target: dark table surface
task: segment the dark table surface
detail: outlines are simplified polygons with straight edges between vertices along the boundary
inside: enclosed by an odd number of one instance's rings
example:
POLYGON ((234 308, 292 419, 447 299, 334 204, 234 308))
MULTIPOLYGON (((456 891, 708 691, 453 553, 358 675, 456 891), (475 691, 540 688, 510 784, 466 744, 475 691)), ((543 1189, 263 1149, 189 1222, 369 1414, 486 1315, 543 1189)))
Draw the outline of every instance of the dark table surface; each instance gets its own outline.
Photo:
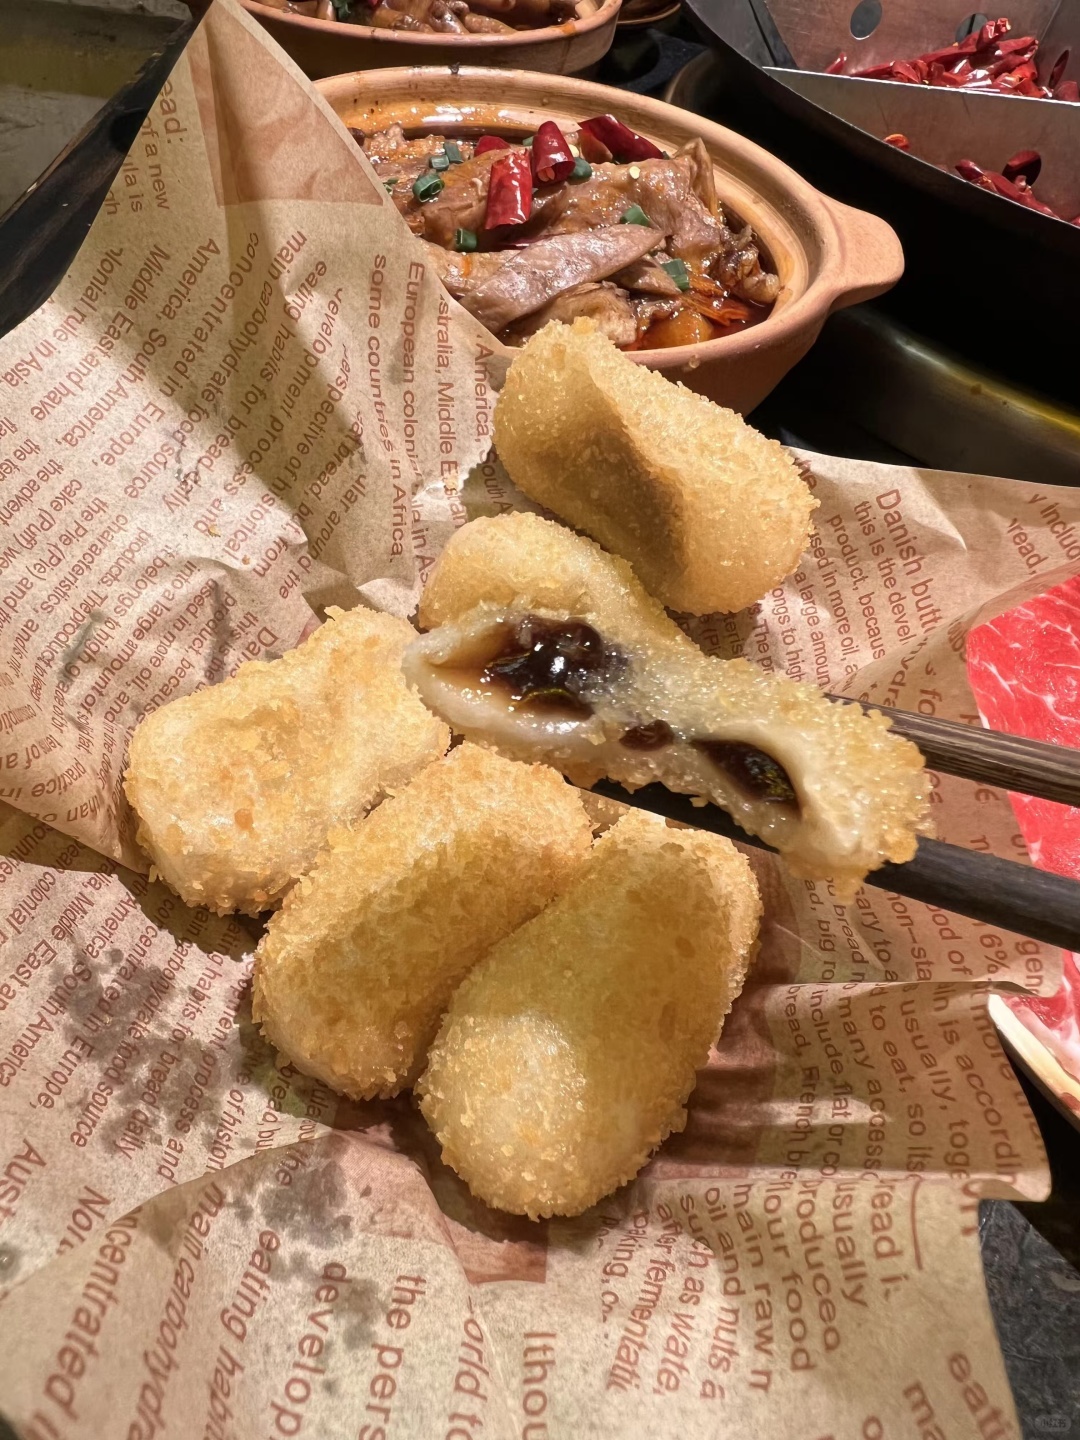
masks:
MULTIPOLYGON (((1080 1134, 1022 1073, 1018 1072, 1047 1147, 1053 1181, 1051 1198, 1040 1205, 988 1200, 980 1209, 980 1236, 987 1288, 1025 1440, 1051 1436, 1080 1440, 1080 1134)), ((0 282, 0 335, 47 296, 85 233, 116 168, 161 80, 148 77, 109 107, 113 158, 83 172, 82 190, 63 218, 66 235, 59 235, 57 192, 50 184, 39 185, 30 205, 0 221, 4 252, 15 259, 0 282), (19 254, 27 256, 26 234, 43 232, 54 236, 55 244, 37 245, 20 267, 19 254)), ((865 459, 903 463, 909 458, 883 444, 850 416, 806 401, 807 394, 821 395, 821 384, 806 385, 809 368, 829 363, 814 350, 751 417, 758 428, 789 444, 865 459)), ((659 97, 680 69, 705 48, 684 24, 664 29, 620 33, 597 78, 605 83, 659 97)), ((178 33, 163 62, 168 64, 183 37, 178 33)), ((58 173, 55 186, 68 186, 70 181, 58 173)))

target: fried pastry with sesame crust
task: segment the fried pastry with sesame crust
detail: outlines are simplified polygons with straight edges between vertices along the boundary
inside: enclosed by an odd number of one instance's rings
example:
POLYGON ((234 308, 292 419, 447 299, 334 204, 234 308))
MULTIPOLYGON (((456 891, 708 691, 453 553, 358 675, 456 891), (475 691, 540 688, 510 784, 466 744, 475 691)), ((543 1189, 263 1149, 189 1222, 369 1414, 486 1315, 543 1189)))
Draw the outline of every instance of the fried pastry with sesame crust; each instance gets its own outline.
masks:
POLYGON ((755 947, 762 902, 748 863, 729 841, 699 831, 669 828, 658 818, 632 812, 599 839, 572 888, 531 921, 495 946, 455 992, 418 1088, 422 1110, 441 1144, 444 1159, 488 1205, 535 1218, 580 1213, 636 1175, 658 1144, 685 1126, 687 1097, 742 983, 755 947))
POLYGON ((730 812, 743 828, 780 850, 793 873, 804 878, 833 880, 838 899, 851 899, 869 870, 911 858, 926 818, 927 776, 917 747, 892 733, 885 716, 831 701, 814 687, 740 661, 705 656, 644 591, 628 566, 583 537, 535 516, 518 514, 472 522, 454 535, 430 575, 421 618, 438 627, 411 645, 402 667, 423 700, 457 732, 515 758, 547 761, 583 787, 606 777, 634 790, 658 780, 672 790, 710 801, 730 812))
POLYGON ((393 1095, 416 1079, 454 988, 488 949, 566 889, 590 853, 591 825, 578 792, 549 767, 520 764, 466 743, 423 771, 411 784, 355 826, 332 833, 328 847, 271 919, 255 958, 253 1013, 269 1039, 301 1069, 354 1099, 393 1095))
POLYGON ((404 685, 400 659, 416 633, 406 621, 361 607, 347 612, 331 608, 326 622, 298 647, 277 660, 245 662, 229 680, 165 704, 142 719, 131 739, 124 789, 139 818, 138 839, 159 875, 187 902, 223 914, 238 911, 252 916, 273 907, 314 860, 332 827, 359 819, 380 797, 404 786, 416 772, 446 751, 450 733, 404 685))
POLYGON ((794 571, 808 543, 816 502, 792 455, 780 444, 759 434, 737 414, 633 361, 585 319, 571 325, 549 324, 528 341, 512 363, 494 411, 494 445, 511 479, 526 495, 629 561, 649 592, 673 610, 698 614, 737 611, 760 599, 794 571))

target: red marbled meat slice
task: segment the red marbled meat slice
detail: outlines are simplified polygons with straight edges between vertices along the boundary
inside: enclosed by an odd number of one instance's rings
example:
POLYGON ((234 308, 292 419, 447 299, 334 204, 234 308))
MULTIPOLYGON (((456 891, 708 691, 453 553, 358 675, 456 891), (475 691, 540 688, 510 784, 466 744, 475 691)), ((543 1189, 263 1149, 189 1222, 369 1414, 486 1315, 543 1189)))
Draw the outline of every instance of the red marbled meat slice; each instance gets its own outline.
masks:
MULTIPOLYGON (((1080 749, 1080 577, 1075 577, 969 632, 966 651, 968 677, 984 722, 992 728, 1080 749)), ((1009 795, 1033 863, 1039 868, 1080 879, 1080 809, 1021 794, 1009 795)), ((1069 1073, 1080 1080, 1080 972, 1075 954, 1065 953, 1062 984, 1052 997, 1010 998, 1008 1002, 1069 1073)))

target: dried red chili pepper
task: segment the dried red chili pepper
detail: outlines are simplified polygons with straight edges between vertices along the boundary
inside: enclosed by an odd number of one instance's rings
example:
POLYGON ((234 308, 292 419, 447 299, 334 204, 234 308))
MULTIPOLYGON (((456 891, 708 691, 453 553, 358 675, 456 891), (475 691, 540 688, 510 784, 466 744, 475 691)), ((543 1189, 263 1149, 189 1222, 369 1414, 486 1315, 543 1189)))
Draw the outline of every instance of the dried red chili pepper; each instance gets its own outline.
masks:
POLYGON ((1053 91, 1058 85, 1070 58, 1070 49, 1066 48, 1058 57, 1050 71, 1047 80, 1047 88, 1053 91))
POLYGON ((994 192, 1037 211, 1055 218, 1059 218, 1053 210, 1036 199, 1031 190, 1026 186, 1022 188, 998 172, 987 171, 985 177, 994 192))
MULTIPOLYGON (((1066 219, 1035 197, 1022 171, 1018 171, 1015 179, 1001 173, 984 170, 971 160, 962 160, 956 164, 955 169, 962 178, 996 194, 1053 218, 1066 219)), ((1041 164, 1036 151, 1019 152, 1008 164, 1033 156, 1041 164)))
POLYGON ((1033 53, 1037 49, 1038 43, 1037 37, 1029 35, 998 42, 996 48, 998 55, 1003 56, 1030 49, 1033 53))
POLYGON ((1022 176, 1029 186, 1034 184, 1041 170, 1042 162, 1039 152, 1032 149, 1018 151, 1005 163, 1002 169, 1002 174, 1008 179, 1015 182, 1022 176))
POLYGON ((504 226, 522 224, 529 219, 532 207, 532 177, 528 152, 511 150, 509 154, 495 161, 491 167, 484 227, 489 230, 504 226))
POLYGON ((997 40, 1007 34, 1012 27, 1007 18, 999 18, 998 20, 986 22, 979 31, 976 49, 981 50, 988 48, 997 40))
MULTIPOLYGON (((1032 46, 1027 49, 999 56, 986 67, 988 74, 993 77, 1016 71, 1023 68, 1030 63, 1036 47, 1032 46)), ((1031 66, 1033 73, 1035 67, 1031 66)))
MULTIPOLYGON (((1006 18, 984 23, 979 31, 968 35, 963 41, 907 60, 898 60, 853 72, 856 77, 929 85, 942 88, 961 88, 1038 98, 1050 98, 1080 102, 1080 88, 1075 81, 1060 81, 1070 54, 1066 50, 1054 64, 1046 86, 1039 83, 1036 63, 1038 37, 1027 35, 1004 39, 1012 27, 1006 18)), ((828 71, 834 73, 841 67, 835 61, 828 71)))
POLYGON ((901 133, 897 132, 884 137, 886 143, 902 151, 909 151, 911 142, 907 136, 901 133))
POLYGON ((837 74, 842 73, 847 62, 847 57, 846 53, 841 52, 837 57, 826 69, 824 73, 829 74, 837 74))
POLYGON ((919 73, 912 64, 905 62, 898 62, 893 67, 893 78, 910 83, 922 83, 919 73))
POLYGON ((958 174, 964 179, 978 184, 984 176, 984 171, 973 160, 965 159, 956 163, 955 168, 958 174))
POLYGON ((476 141, 474 148, 474 156, 478 156, 493 150, 510 148, 509 143, 506 139, 489 134, 485 134, 476 141))
MULTIPOLYGON (((936 63, 929 66, 928 84, 933 87, 944 88, 965 88, 966 84, 965 77, 955 75, 940 64, 936 63)), ((895 78, 904 80, 906 77, 898 74, 895 78)))
POLYGON ((929 65, 933 63, 947 63, 959 57, 967 57, 975 54, 977 45, 977 34, 973 33, 958 44, 954 44, 939 50, 925 53, 917 58, 929 65))
MULTIPOLYGON (((613 158, 620 163, 638 160, 663 158, 663 152, 650 141, 634 132, 609 113, 581 122, 580 133, 595 139, 608 150, 613 158)), ((585 158, 592 159, 587 153, 585 158)))
POLYGON ((583 157, 592 164, 612 163, 614 157, 609 149, 590 133, 582 130, 578 132, 577 143, 583 157))
POLYGON ((555 122, 547 121, 542 124, 536 132, 530 152, 533 179, 541 185, 565 180, 572 174, 575 163, 575 158, 563 133, 555 122))

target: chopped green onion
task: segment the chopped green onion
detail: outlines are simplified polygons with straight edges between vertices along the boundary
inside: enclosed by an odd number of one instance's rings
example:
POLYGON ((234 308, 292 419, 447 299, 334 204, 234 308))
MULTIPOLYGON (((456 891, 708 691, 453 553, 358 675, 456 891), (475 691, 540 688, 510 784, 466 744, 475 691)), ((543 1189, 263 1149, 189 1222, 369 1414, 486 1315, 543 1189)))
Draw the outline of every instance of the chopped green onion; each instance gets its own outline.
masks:
POLYGON ((478 250, 478 238, 475 232, 467 229, 459 228, 455 230, 454 241, 454 249, 459 252, 471 252, 478 250))
POLYGON ((572 180, 587 180, 591 178, 593 173, 591 164, 583 157, 579 156, 575 161, 574 167, 569 178, 572 180))
POLYGON ((450 162, 449 158, 443 153, 438 153, 430 156, 430 165, 432 169, 437 172, 445 171, 449 168, 450 162))
POLYGON ((392 194, 396 187, 397 183, 397 177, 383 181, 384 189, 390 194, 392 194))
POLYGON ((653 224, 641 206, 635 203, 626 210, 620 218, 620 223, 640 225, 650 228, 653 224))
POLYGON ((447 140, 444 145, 444 153, 450 164, 458 164, 463 163, 464 158, 457 142, 451 140, 447 140))
POLYGON ((416 200, 421 203, 435 199, 444 187, 444 182, 437 174, 425 173, 418 177, 412 187, 412 192, 416 200))
POLYGON ((534 142, 535 136, 533 135, 529 135, 520 142, 525 148, 531 148, 534 142))
POLYGON ((681 291, 687 291, 690 287, 690 278, 686 264, 682 259, 676 258, 661 264, 661 268, 669 274, 681 291))

